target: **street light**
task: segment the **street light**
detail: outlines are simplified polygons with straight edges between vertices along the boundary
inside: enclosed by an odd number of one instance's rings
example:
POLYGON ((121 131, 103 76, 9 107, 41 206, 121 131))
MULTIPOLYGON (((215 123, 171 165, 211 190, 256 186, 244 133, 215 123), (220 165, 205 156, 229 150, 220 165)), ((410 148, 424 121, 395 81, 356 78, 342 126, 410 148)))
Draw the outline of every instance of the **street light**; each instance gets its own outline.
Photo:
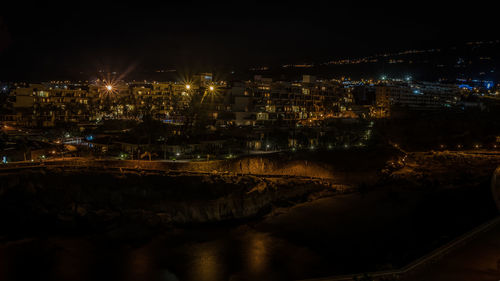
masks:
POLYGON ((185 86, 187 90, 190 90, 191 86, 192 85, 186 84, 186 86, 185 86))
POLYGON ((113 86, 111 85, 106 85, 105 87, 107 91, 111 92, 113 90, 113 86))
POLYGON ((215 86, 211 85, 208 87, 208 91, 205 91, 200 102, 201 103, 203 103, 204 99, 208 96, 212 98, 213 98, 215 94, 216 95, 217 92, 215 90, 215 86))

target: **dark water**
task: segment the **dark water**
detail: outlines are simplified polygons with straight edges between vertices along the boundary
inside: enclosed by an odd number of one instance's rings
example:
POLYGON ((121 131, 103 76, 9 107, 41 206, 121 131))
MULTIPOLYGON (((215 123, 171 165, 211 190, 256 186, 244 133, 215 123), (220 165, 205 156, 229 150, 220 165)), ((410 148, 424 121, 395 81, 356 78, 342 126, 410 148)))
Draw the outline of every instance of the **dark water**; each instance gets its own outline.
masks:
POLYGON ((138 227, 125 227, 111 232, 96 234, 35 237, 16 241, 5 241, 0 244, 0 280, 194 280, 198 281, 233 280, 294 280, 349 273, 388 269, 404 265, 419 256, 484 222, 495 215, 496 211, 487 189, 461 188, 436 192, 408 191, 399 193, 383 191, 339 196, 306 203, 259 220, 234 225, 203 226, 165 231, 153 235, 143 234, 138 227))

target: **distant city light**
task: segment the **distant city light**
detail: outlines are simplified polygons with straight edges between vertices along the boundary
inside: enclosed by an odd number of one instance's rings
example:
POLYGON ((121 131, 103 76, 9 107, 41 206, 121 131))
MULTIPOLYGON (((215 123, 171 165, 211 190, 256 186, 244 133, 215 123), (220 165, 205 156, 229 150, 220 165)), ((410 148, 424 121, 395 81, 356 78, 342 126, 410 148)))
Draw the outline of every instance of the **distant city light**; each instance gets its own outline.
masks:
POLYGON ((106 85, 105 89, 106 87, 106 90, 111 91, 113 90, 113 86, 111 85, 106 85))
POLYGON ((459 85, 459 88, 462 89, 473 90, 473 87, 470 86, 466 84, 463 84, 459 85))
POLYGON ((214 91, 215 87, 214 89, 214 86, 209 86, 209 90, 212 91, 214 91))
POLYGON ((191 87, 192 86, 188 84, 185 86, 188 91, 191 87))

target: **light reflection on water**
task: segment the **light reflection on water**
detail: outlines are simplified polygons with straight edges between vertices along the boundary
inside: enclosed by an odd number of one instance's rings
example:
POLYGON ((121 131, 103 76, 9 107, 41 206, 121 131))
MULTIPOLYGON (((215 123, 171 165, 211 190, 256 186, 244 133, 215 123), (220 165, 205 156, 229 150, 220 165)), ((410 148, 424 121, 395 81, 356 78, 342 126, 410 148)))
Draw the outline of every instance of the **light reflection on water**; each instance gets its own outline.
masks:
POLYGON ((91 266, 89 257, 92 256, 91 247, 86 241, 76 240, 64 240, 59 243, 55 243, 57 251, 55 257, 55 263, 53 271, 54 275, 60 276, 61 279, 68 280, 86 280, 87 269, 91 266))
POLYGON ((209 281, 232 280, 268 280, 259 277, 268 275, 273 269, 271 265, 273 259, 287 259, 276 255, 280 253, 273 253, 276 249, 274 245, 283 244, 268 234, 245 229, 227 229, 217 230, 213 233, 194 230, 187 231, 177 235, 160 235, 137 247, 127 243, 123 244, 110 241, 93 240, 86 237, 37 239, 33 241, 16 244, 0 245, 0 280, 23 280, 27 279, 56 280, 104 280, 108 281, 115 280, 209 281), (25 267, 34 270, 22 272, 25 267), (36 271, 39 267, 45 269, 36 271))
MULTIPOLYGON (((219 226, 172 230, 139 240, 121 237, 122 240, 104 235, 100 236, 64 238, 58 237, 40 238, 24 241, 0 244, 0 281, 21 280, 106 280, 218 281, 277 280, 291 280, 322 277, 337 273, 355 272, 362 267, 373 271, 375 262, 386 259, 389 254, 407 258, 409 251, 417 253, 442 233, 448 234, 450 228, 460 231, 469 230, 463 222, 468 220, 469 225, 480 221, 489 213, 489 206, 482 208, 484 200, 480 197, 475 199, 466 191, 451 198, 446 193, 432 201, 426 199, 424 204, 413 200, 414 193, 398 197, 397 201, 383 200, 371 193, 363 196, 345 196, 319 200, 297 207, 282 215, 238 226, 219 226), (447 202, 446 209, 442 208, 441 202, 447 202)), ((141 229, 137 227, 136 232, 141 234, 141 229)))
POLYGON ((151 276, 151 272, 153 269, 153 258, 150 251, 148 247, 145 247, 133 250, 128 254, 127 264, 128 264, 126 268, 130 271, 126 274, 127 280, 149 280, 151 276))
POLYGON ((216 280, 223 280, 222 272, 224 272, 223 265, 221 261, 221 254, 219 250, 218 246, 216 242, 208 242, 191 246, 189 250, 192 254, 192 260, 189 266, 192 270, 189 273, 189 280, 209 281, 216 280))
POLYGON ((265 271, 269 261, 269 255, 268 248, 270 241, 269 235, 262 233, 257 233, 250 237, 247 244, 247 248, 244 252, 246 257, 246 264, 250 273, 257 275, 259 275, 265 271))

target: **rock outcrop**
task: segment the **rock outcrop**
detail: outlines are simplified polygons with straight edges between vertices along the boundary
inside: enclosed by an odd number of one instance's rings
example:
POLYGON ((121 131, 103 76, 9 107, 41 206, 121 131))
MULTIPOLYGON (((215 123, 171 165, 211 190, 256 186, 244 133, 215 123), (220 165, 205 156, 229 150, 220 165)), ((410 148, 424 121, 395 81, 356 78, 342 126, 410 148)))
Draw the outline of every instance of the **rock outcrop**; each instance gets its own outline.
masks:
POLYGON ((273 206, 289 205, 293 202, 303 202, 313 193, 335 192, 335 186, 325 181, 290 178, 265 178, 246 175, 216 174, 205 175, 181 174, 173 176, 162 173, 146 172, 108 172, 84 169, 78 170, 66 170, 47 168, 42 170, 29 170, 19 173, 3 175, 0 185, 0 215, 4 223, 13 227, 35 223, 39 221, 57 221, 69 224, 82 222, 93 224, 108 224, 122 220, 140 221, 150 224, 178 224, 201 223, 250 218, 268 212, 273 206))

